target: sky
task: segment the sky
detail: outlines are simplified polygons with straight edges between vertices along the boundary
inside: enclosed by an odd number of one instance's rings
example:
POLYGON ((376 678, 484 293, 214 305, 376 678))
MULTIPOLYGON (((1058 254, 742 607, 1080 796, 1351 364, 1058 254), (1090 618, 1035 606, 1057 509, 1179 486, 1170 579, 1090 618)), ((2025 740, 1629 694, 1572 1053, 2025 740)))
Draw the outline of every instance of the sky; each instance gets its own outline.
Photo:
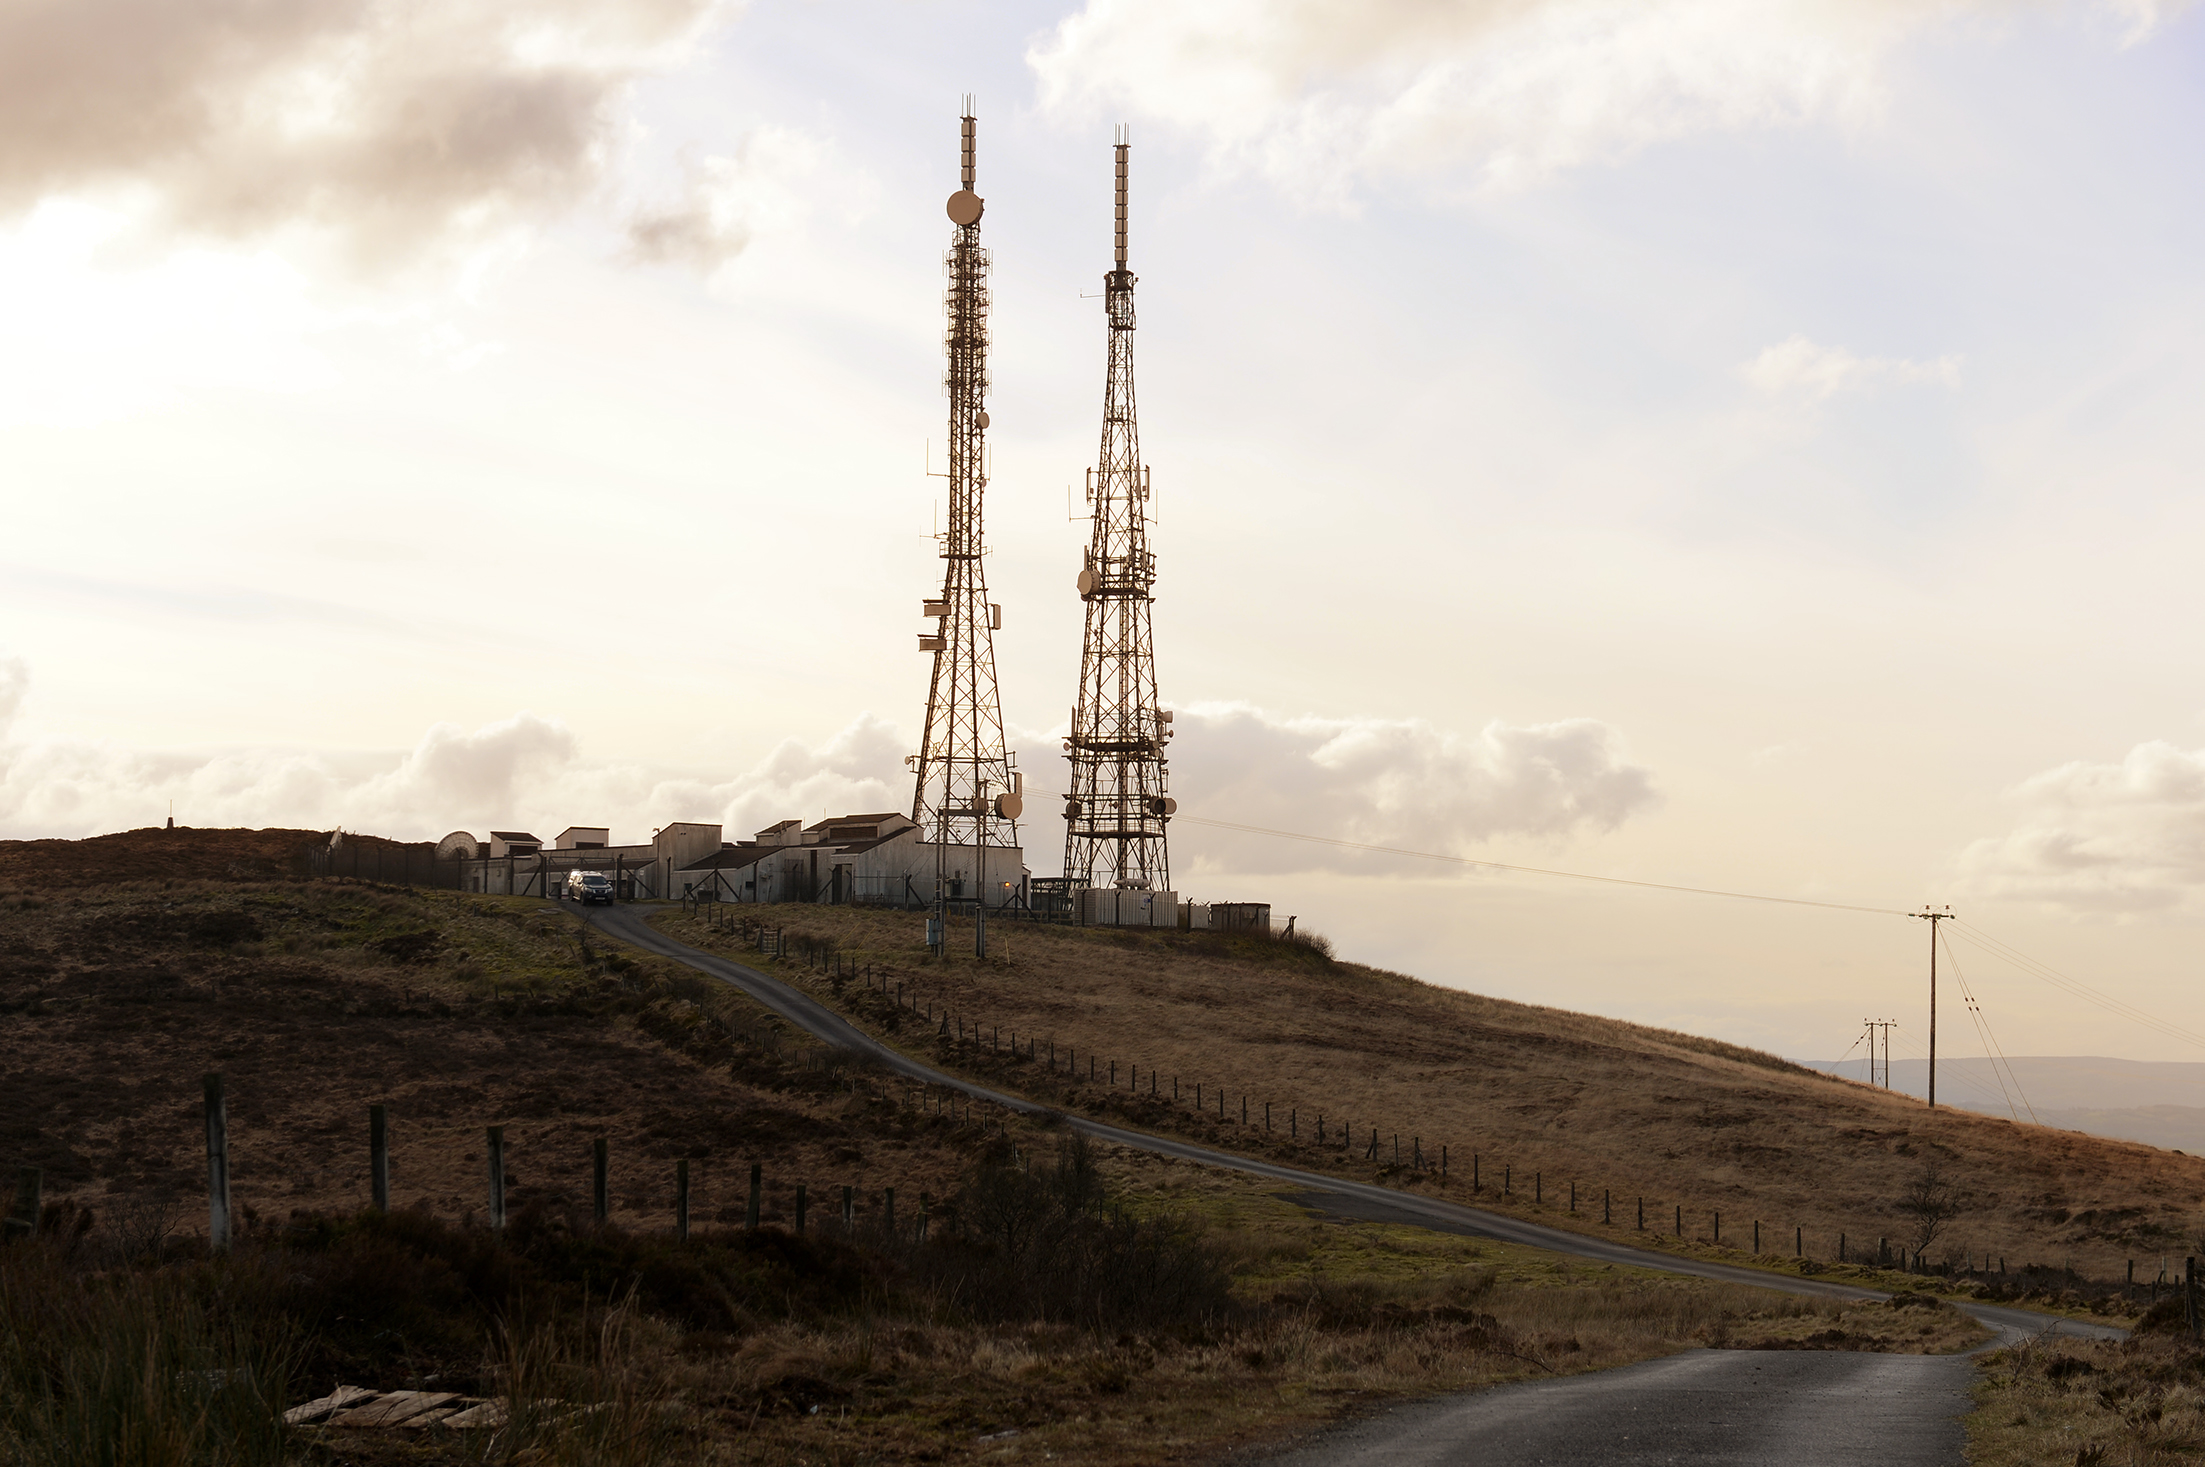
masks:
MULTIPOLYGON (((1902 913, 1949 903, 1940 1047, 2019 1053, 2205 1059, 2194 956, 2205 933, 2205 502, 2193 489, 2205 431, 2205 15, 2153 0, 1366 0, 1077 0, 1019 5, 688 0, 19 0, 0 15, 0 838, 75 836, 160 823, 341 827, 398 836, 605 824, 626 841, 673 820, 720 820, 734 839, 782 818, 905 808, 927 677, 917 603, 939 584, 943 257, 961 97, 975 95, 994 299, 988 532, 1005 716, 1031 789, 1053 789, 1078 668, 1080 523, 1069 509, 1099 439, 1113 126, 1131 129, 1141 437, 1155 481, 1159 679, 1176 720, 1174 882, 1184 898, 1269 901, 1352 957, 1457 986, 1835 1059, 1873 1016, 1921 1052, 1930 933, 1902 913), (1510 873, 1464 859, 1786 899, 1768 903, 1510 873), (1425 852, 1444 861, 1245 833, 1235 825, 1425 852)), ((1054 873, 1063 836, 1045 802, 1024 830, 1032 869, 1054 873)))

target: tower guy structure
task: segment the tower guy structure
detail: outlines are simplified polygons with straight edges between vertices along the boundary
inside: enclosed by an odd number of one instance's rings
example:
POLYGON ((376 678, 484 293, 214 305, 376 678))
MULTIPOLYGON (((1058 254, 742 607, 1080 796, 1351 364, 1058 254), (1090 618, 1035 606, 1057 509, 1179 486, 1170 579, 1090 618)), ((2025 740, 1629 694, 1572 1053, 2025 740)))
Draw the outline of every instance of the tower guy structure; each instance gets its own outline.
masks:
POLYGON ((1151 477, 1140 456, 1134 383, 1135 279, 1128 267, 1128 143, 1122 131, 1115 145, 1114 268, 1105 275, 1108 363, 1099 461, 1086 480, 1093 529, 1077 584, 1086 609, 1078 695, 1065 748, 1071 767, 1064 872, 1070 886, 1169 891, 1167 824, 1176 807, 1167 793, 1167 749, 1172 714, 1159 707, 1151 628, 1155 565, 1148 538, 1151 477))
POLYGON ((920 649, 934 654, 925 725, 919 752, 910 760, 916 772, 912 818, 935 849, 934 944, 942 945, 940 918, 948 901, 965 896, 959 872, 969 866, 977 912, 976 951, 984 955, 989 851, 1017 847, 1016 820, 1021 811, 1019 785, 1005 744, 992 633, 1001 623, 1000 607, 988 602, 984 565, 983 504, 986 485, 988 257, 979 240, 984 201, 974 192, 976 125, 969 98, 961 122, 961 187, 948 198, 947 213, 956 229, 947 259, 948 513, 937 539, 945 571, 940 596, 923 601, 922 615, 935 619, 935 631, 920 635, 920 649))

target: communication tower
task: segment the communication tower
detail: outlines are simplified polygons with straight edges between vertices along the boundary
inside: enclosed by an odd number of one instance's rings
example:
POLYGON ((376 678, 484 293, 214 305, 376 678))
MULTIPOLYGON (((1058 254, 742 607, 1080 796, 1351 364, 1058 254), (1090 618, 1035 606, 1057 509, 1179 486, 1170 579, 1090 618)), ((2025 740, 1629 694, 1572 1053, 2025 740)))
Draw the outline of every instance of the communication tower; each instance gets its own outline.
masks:
POLYGON ((1166 826, 1177 805, 1167 794, 1167 749, 1173 714, 1159 707, 1151 630, 1155 566, 1148 539, 1151 479, 1139 453, 1134 381, 1135 279, 1127 264, 1129 144, 1122 128, 1115 144, 1114 268, 1105 275, 1108 364, 1099 462, 1086 478, 1093 533, 1076 583, 1086 608, 1080 683, 1065 750, 1071 766, 1064 873, 1071 886, 1169 890, 1166 826))
POLYGON ((935 619, 935 630, 919 634, 920 649, 934 654, 925 726, 919 752, 909 760, 917 772, 912 817, 935 848, 934 946, 942 946, 940 918, 947 902, 966 894, 953 888, 954 872, 971 862, 976 910, 976 952, 984 956, 988 851, 1017 846, 1016 820, 1021 811, 1019 780, 1005 746, 992 633, 1001 623, 1001 607, 988 602, 984 571, 983 502, 986 484, 988 255, 979 242, 984 202, 974 191, 976 124, 969 96, 961 122, 961 187, 948 198, 947 213, 956 230, 945 264, 948 278, 945 388, 949 397, 948 518, 937 539, 945 573, 940 596, 924 600, 921 615, 935 619))

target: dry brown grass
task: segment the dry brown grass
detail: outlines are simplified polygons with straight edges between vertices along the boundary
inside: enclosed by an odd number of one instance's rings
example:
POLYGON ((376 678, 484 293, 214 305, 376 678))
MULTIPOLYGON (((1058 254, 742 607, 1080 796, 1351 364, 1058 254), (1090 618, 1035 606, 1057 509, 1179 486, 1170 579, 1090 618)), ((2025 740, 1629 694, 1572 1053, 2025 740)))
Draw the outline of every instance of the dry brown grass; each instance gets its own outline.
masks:
POLYGON ((784 1028, 729 989, 676 966, 586 941, 579 918, 536 901, 334 884, 157 881, 0 897, 0 1166, 41 1165, 49 1202, 71 1200, 146 1232, 205 1230, 201 1073, 226 1074, 234 1198, 241 1219, 274 1225, 297 1211, 347 1213, 368 1201, 367 1105, 390 1109, 393 1203, 459 1220, 485 1208, 484 1126, 506 1126, 510 1208, 587 1214, 592 1140, 610 1139, 614 1221, 635 1230, 671 1227, 676 1159, 691 1159, 695 1223, 742 1221, 752 1161, 765 1165, 764 1220, 788 1218, 800 1182, 823 1214, 853 1184, 868 1215, 887 1186, 910 1200, 947 1189, 968 1163, 973 1131, 913 1109, 903 1091, 862 1073, 806 1070, 794 1053, 729 1039, 726 1029, 764 1042, 784 1028))
POLYGON ((2205 1452, 2205 1353, 2181 1326, 2179 1302, 2170 1298, 2129 1341, 2116 1342, 2047 1335, 1987 1355, 1969 1422, 1969 1461, 1980 1467, 2067 1467, 2154 1467, 2158 1464, 2197 1461, 2205 1452))
POLYGON ((1213 1459, 1235 1447, 1275 1440, 1393 1399, 1607 1368, 1697 1345, 1950 1350, 1979 1344, 1986 1333, 1944 1306, 1866 1308, 1575 1260, 1533 1250, 1396 1226, 1319 1221, 1251 1180, 1114 1149, 1104 1164, 1119 1195, 1134 1204, 1200 1216, 1235 1259, 1236 1294, 1264 1309, 1212 1328, 1107 1337, 1052 1326, 979 1329, 946 1322, 845 1321, 765 1327, 722 1356, 688 1364, 679 1387, 686 1399, 723 1403, 714 1461, 831 1463, 1042 1459, 1079 1464, 1147 1464, 1213 1459))
MULTIPOLYGON (((2118 1278, 2126 1259, 2179 1250, 2205 1219, 2205 1159, 1913 1102, 1718 1041, 1450 990, 1285 944, 1203 935, 993 924, 989 962, 969 958, 969 933, 953 933, 947 962, 927 960, 920 915, 817 906, 747 909, 857 961, 892 967, 908 996, 964 1023, 1076 1056, 1077 1080, 993 1052, 939 1049, 931 1031, 863 989, 791 961, 776 968, 910 1049, 1060 1105, 1346 1176, 1472 1200, 1471 1155, 1485 1184, 1474 1200, 1562 1225, 1674 1247, 1675 1207, 1684 1207, 1685 1246, 1708 1245, 1719 1212, 1726 1249, 1747 1245, 1758 1219, 1765 1254, 1788 1259, 1800 1228, 1809 1258, 1833 1259, 1842 1231, 1851 1251, 1908 1238, 1911 1226, 1893 1208, 1907 1182, 1933 1157, 1958 1178, 1966 1210, 1930 1251, 1930 1261, 2034 1263, 2118 1278), (1447 1147, 1448 1176, 1391 1164, 1397 1133, 1405 1160, 1418 1141, 1432 1160, 1447 1147), (1318 1115, 1334 1139, 1344 1118, 1356 1128, 1353 1154, 1313 1144, 1318 1115), (1384 1139, 1379 1160, 1363 1158, 1374 1125, 1384 1139), (1613 1225, 1600 1223, 1603 1192, 1614 1197, 1613 1225), (1148 1099, 1151 1076, 1160 1077, 1162 1104, 1148 1099), (1138 1066, 1139 1091, 1125 1089, 1129 1065, 1138 1066), (1650 1231, 1634 1229, 1642 1197, 1650 1231), (1192 1113, 1198 1083, 1209 1114, 1192 1113)), ((742 958, 746 946, 672 910, 655 919, 677 936, 742 958)))

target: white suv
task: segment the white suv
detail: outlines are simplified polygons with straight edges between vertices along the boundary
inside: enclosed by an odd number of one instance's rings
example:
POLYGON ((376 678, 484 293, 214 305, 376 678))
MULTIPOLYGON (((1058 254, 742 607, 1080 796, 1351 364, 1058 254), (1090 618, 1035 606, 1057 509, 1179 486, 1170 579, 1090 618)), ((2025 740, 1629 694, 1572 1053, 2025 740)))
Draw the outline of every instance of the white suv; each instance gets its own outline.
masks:
POLYGON ((569 873, 565 883, 564 896, 566 900, 587 903, 594 902, 613 904, 615 897, 614 887, 610 878, 601 873, 575 871, 569 873))

